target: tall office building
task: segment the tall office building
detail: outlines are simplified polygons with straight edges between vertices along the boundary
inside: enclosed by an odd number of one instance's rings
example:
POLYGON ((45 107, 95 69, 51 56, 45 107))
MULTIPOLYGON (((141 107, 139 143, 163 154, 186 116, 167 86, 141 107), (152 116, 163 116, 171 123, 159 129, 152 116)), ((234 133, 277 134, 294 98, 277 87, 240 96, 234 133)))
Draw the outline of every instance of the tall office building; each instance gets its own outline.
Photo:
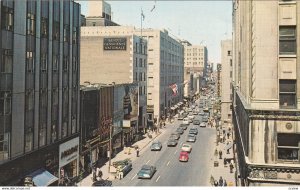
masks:
POLYGON ((207 50, 206 46, 198 45, 193 45, 189 42, 186 40, 180 41, 183 46, 184 46, 184 79, 185 83, 184 88, 184 95, 186 98, 191 97, 200 92, 200 88, 201 80, 203 80, 203 75, 205 67, 207 67, 208 63, 207 56, 207 50))
POLYGON ((127 32, 127 27, 117 26, 104 27, 98 26, 85 26, 87 27, 81 27, 81 76, 80 81, 82 85, 86 81, 91 83, 118 84, 137 82, 139 87, 139 114, 139 118, 131 118, 131 125, 135 125, 136 133, 139 130, 143 131, 146 125, 147 119, 147 111, 146 113, 147 104, 147 41, 134 34, 127 32))
MULTIPOLYGON (((183 99, 184 88, 183 90, 184 82, 183 78, 184 76, 184 65, 183 61, 184 57, 184 49, 180 42, 173 38, 169 35, 167 30, 149 29, 142 29, 142 37, 148 40, 148 68, 147 77, 148 75, 147 102, 148 106, 147 109, 148 115, 151 120, 155 118, 159 119, 163 116, 167 116, 167 113, 175 114, 177 108, 180 104, 183 99)), ((141 34, 141 30, 135 30, 135 34, 141 34)))
POLYGON ((232 101, 232 87, 231 83, 232 79, 232 40, 225 40, 221 41, 221 92, 221 118, 222 124, 229 123, 231 123, 232 113, 231 109, 232 101))
MULTIPOLYGON (((37 170, 42 174, 49 175, 51 180, 39 185, 46 185, 58 178, 63 179, 62 170, 70 176, 78 176, 79 140, 78 134, 79 130, 79 69, 80 53, 79 49, 80 23, 80 5, 71 1, 46 1, 38 0, 32 1, 2 0, 0 8, 1 27, 0 34, 0 139, 0 185, 16 184, 26 175, 37 170)), ((36 172, 31 175, 35 177, 36 172)))
POLYGON ((300 24, 300 2, 291 0, 289 1, 241 1, 235 0, 233 3, 233 27, 234 33, 233 40, 233 58, 234 66, 233 83, 234 87, 233 116, 233 122, 235 129, 241 181, 243 185, 259 186, 284 184, 282 185, 300 184, 300 119, 299 115, 300 101, 300 66, 299 62, 300 52, 299 46, 300 38, 300 30, 297 30, 300 24))

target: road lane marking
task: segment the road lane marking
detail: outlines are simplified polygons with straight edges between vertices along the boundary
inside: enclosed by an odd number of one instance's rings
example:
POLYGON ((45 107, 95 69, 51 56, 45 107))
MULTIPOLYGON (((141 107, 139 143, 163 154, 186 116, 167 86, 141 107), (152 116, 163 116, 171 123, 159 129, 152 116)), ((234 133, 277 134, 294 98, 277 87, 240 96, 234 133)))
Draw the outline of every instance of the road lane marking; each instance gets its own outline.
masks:
POLYGON ((136 173, 132 178, 131 180, 133 180, 137 175, 136 173))
POLYGON ((151 161, 149 160, 145 163, 147 164, 151 161))
POLYGON ((167 166, 170 164, 170 161, 168 161, 167 166))
POLYGON ((177 149, 174 153, 175 155, 177 153, 177 149))
POLYGON ((159 176, 156 181, 157 183, 160 178, 160 176, 159 176))

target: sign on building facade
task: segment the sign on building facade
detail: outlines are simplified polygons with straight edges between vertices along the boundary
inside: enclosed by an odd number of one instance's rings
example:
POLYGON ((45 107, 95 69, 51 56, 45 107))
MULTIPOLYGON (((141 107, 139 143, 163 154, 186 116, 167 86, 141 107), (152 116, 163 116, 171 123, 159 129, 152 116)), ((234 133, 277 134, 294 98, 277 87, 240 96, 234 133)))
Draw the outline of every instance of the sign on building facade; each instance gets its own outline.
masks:
POLYGON ((127 44, 127 38, 104 38, 103 41, 103 50, 126 50, 127 44))

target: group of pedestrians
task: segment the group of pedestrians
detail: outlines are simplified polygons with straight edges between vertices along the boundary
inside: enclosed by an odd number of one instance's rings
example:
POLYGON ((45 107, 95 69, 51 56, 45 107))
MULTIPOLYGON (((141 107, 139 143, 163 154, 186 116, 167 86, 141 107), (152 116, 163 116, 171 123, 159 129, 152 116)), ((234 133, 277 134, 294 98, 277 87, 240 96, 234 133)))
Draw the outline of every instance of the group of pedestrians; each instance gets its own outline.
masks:
POLYGON ((223 176, 220 176, 219 181, 215 180, 214 182, 214 186, 227 186, 227 184, 226 180, 221 177, 223 176))

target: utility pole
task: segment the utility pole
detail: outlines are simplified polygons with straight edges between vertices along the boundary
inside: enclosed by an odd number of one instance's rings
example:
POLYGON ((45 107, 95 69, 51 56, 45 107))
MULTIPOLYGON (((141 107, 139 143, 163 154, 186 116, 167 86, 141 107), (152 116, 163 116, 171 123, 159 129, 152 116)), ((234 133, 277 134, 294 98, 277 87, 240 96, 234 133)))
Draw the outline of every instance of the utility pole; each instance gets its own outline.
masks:
POLYGON ((109 167, 108 170, 110 174, 111 159, 112 151, 112 124, 113 123, 109 122, 110 137, 109 138, 109 167))

